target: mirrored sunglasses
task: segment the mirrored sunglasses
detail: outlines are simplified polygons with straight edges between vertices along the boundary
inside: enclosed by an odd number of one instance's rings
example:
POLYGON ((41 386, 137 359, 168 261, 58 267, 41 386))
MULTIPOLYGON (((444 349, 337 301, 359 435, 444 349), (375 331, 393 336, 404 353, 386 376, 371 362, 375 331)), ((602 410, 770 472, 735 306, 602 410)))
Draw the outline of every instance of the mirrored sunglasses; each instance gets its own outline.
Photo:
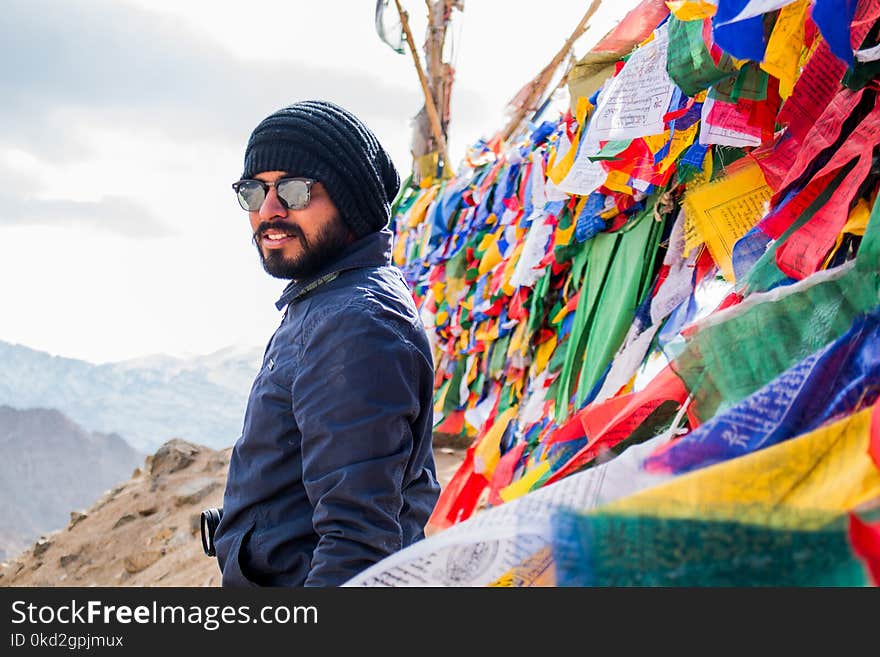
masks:
POLYGON ((286 209, 299 210, 306 208, 310 201, 310 187, 317 181, 307 178, 290 177, 292 178, 281 178, 273 183, 269 183, 254 179, 244 179, 233 183, 232 187, 236 194, 239 204, 246 211, 255 212, 259 211, 268 194, 269 188, 274 186, 279 200, 286 209))

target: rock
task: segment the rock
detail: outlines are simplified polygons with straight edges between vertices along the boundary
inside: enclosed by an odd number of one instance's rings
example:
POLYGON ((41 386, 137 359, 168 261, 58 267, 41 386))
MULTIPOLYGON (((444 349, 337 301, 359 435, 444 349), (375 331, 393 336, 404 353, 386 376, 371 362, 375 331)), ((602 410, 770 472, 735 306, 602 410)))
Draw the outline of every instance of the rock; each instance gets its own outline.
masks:
POLYGON ((60 556, 59 563, 62 568, 65 568, 72 563, 78 560, 80 555, 78 553, 74 554, 71 554, 60 556))
POLYGON ((165 551, 160 549, 148 550, 139 552, 126 556, 123 561, 123 565, 127 573, 134 574, 142 571, 155 563, 164 556, 165 551))
POLYGON ((39 557, 43 555, 51 546, 53 543, 44 537, 41 537, 35 545, 33 549, 33 553, 35 557, 39 557))
POLYGON ((147 517, 152 515, 156 513, 158 509, 156 506, 152 506, 145 508, 138 510, 138 514, 142 517, 147 517))
POLYGON ((168 547, 172 548, 176 548, 184 546, 190 544, 192 541, 192 537, 188 535, 184 531, 180 531, 173 534, 173 535, 167 543, 168 547))
POLYGON ((77 511, 71 511, 69 523, 67 529, 69 530, 86 518, 88 517, 88 513, 77 511))
POLYGON ((228 459, 222 456, 213 456, 205 465, 204 470, 210 472, 217 472, 221 470, 225 470, 228 466, 228 459))
POLYGON ((150 539, 150 543, 165 541, 173 535, 176 528, 174 527, 165 527, 158 532, 150 539))
POLYGON ((199 447, 180 439, 172 439, 161 446, 157 452, 148 459, 151 477, 156 477, 160 475, 176 472, 189 466, 194 460, 199 451, 199 447))
POLYGON ((117 520, 112 529, 116 529, 136 519, 137 517, 135 514, 129 513, 122 516, 117 520))
POLYGON ((177 506, 192 505, 199 502, 222 485, 215 478, 205 477, 200 477, 189 481, 175 490, 173 497, 174 501, 177 506))

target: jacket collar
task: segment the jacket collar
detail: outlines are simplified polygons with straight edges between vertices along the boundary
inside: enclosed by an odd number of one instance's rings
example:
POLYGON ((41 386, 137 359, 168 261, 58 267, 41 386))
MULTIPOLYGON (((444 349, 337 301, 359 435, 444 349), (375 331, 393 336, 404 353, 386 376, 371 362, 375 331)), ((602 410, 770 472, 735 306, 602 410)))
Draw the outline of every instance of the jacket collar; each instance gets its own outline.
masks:
POLYGON ((301 279, 291 281, 284 290, 280 298, 275 304, 279 311, 292 301, 301 296, 308 293, 322 283, 331 280, 343 271, 357 268, 382 266, 391 264, 391 249, 392 233, 387 227, 379 231, 369 234, 353 243, 336 259, 310 275, 301 279))

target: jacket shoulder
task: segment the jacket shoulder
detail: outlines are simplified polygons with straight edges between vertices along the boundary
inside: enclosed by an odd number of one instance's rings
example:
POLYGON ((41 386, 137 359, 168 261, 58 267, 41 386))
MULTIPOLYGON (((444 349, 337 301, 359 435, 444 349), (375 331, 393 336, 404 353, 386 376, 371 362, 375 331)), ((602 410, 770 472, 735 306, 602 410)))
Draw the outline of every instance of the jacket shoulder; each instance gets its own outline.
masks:
POLYGON ((306 319, 308 332, 318 323, 330 320, 337 321, 351 321, 357 324, 380 321, 400 326, 421 326, 421 321, 410 290, 399 271, 390 266, 355 269, 339 277, 334 283, 314 296, 306 319))

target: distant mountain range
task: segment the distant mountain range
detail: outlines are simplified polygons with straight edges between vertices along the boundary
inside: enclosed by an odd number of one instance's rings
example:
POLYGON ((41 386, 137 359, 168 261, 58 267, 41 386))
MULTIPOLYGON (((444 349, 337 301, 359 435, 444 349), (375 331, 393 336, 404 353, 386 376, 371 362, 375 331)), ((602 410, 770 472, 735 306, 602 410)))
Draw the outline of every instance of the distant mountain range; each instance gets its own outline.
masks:
POLYGON ((248 392, 261 362, 263 347, 244 349, 228 348, 208 355, 185 359, 157 356, 99 365, 80 360, 55 356, 26 347, 0 341, 0 403, 16 408, 55 408, 88 431, 120 434, 137 449, 148 454, 173 437, 219 449, 232 445, 240 435, 248 392))
POLYGON ((146 454, 137 451, 118 435, 86 431, 57 410, 41 408, 22 410, 0 405, 0 500, 0 559, 17 553, 41 534, 67 525, 72 511, 87 508, 103 492, 115 484, 128 479, 135 468, 143 464, 146 454))

